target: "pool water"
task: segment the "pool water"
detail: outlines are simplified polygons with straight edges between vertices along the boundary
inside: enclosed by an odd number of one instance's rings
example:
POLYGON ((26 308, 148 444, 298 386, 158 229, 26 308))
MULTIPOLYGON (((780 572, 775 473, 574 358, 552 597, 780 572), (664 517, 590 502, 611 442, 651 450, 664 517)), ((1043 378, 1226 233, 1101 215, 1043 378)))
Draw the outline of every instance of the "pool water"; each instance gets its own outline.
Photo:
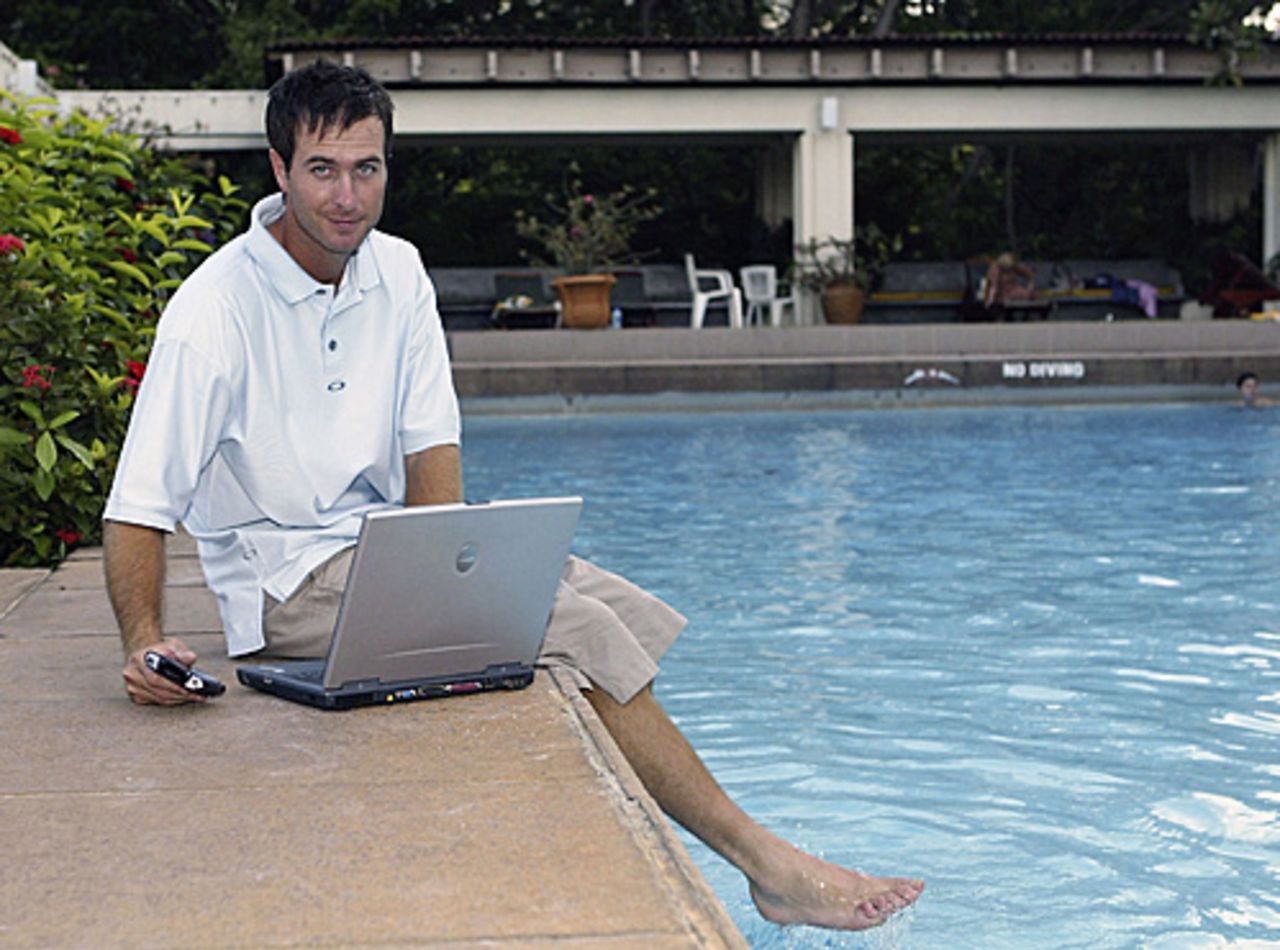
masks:
POLYGON ((953 948, 1232 948, 1280 946, 1280 409, 1247 412, 1224 405, 1107 408, 1001 408, 467 420, 465 456, 470 497, 580 493, 588 500, 575 550, 663 595, 692 621, 663 664, 656 693, 728 792, 762 823, 805 848, 872 873, 921 875, 929 888, 907 918, 865 936, 768 926, 755 915, 740 875, 690 837, 689 850, 753 946, 953 948))

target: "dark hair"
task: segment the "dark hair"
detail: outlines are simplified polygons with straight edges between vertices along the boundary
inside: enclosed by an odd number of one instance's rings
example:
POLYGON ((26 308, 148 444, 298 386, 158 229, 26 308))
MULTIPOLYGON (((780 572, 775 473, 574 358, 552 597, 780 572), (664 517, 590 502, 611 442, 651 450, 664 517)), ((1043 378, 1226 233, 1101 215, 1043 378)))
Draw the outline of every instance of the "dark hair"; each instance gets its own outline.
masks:
POLYGON ((1235 384, 1238 389, 1242 387, 1245 382, 1251 379, 1258 380, 1256 374, 1250 371, 1246 371, 1238 376, 1235 384))
POLYGON ((334 124, 343 130, 368 117, 375 116, 382 122, 385 134, 385 157, 391 152, 393 106, 387 90, 365 70, 318 60, 310 64, 285 74, 269 90, 266 117, 266 130, 270 145, 282 158, 287 169, 291 164, 298 127, 305 121, 308 132, 319 130, 322 137, 334 124))

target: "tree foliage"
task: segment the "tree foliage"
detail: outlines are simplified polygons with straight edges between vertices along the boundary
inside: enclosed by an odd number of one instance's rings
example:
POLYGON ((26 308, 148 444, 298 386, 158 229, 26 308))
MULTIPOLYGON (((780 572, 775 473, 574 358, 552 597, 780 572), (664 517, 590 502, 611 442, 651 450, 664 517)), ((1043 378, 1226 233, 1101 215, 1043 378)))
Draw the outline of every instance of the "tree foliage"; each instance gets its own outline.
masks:
POLYGON ((143 375, 156 320, 170 294, 206 253, 240 227, 244 206, 225 179, 213 191, 185 164, 158 156, 139 141, 79 114, 61 118, 48 100, 20 102, 0 92, 0 220, 6 233, 0 236, 0 470, 0 566, 42 564, 62 558, 70 547, 99 538, 103 502, 110 486, 133 395, 143 375))
POLYGON ((1093 142, 1067 147, 1039 142, 904 146, 863 144, 858 150, 856 210, 859 222, 872 222, 904 238, 903 260, 947 260, 992 255, 1012 249, 1024 257, 1039 260, 1160 258, 1177 267, 1189 289, 1204 286, 1211 263, 1219 248, 1249 249, 1261 245, 1260 201, 1219 223, 1190 222, 1189 145, 1137 140, 1112 143, 1093 142))
POLYGON ((187 88, 198 84, 223 48, 220 34, 225 22, 215 9, 201 0, 165 0, 153 3, 102 3, 89 0, 9 0, 0 6, 0 40, 23 57, 37 59, 43 74, 57 86, 107 88, 187 88))
POLYGON ((1185 34, 1188 28, 1191 5, 1183 0, 1075 0, 1071 2, 1026 2, 1022 0, 908 0, 897 20, 897 31, 905 33, 999 33, 1024 34, 1069 33, 1158 32, 1185 34))
POLYGON ((429 266, 511 265, 539 251, 535 243, 521 238, 514 227, 517 215, 545 217, 547 192, 570 192, 576 179, 585 192, 608 194, 630 187, 641 193, 657 192, 662 214, 638 224, 632 246, 660 261, 678 261, 687 250, 725 263, 773 258, 786 253, 790 237, 773 235, 754 221, 751 183, 755 156, 740 148, 684 148, 676 146, 636 146, 623 149, 598 146, 484 147, 415 148, 398 146, 392 161, 389 197, 384 217, 385 228, 418 244, 429 266))

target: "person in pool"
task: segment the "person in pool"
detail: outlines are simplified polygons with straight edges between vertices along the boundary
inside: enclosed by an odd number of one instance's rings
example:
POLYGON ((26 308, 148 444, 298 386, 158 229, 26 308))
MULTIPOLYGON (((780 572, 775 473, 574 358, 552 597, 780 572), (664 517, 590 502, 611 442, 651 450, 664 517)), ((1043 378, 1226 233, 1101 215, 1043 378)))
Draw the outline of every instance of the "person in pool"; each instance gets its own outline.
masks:
POLYGON ((1259 380, 1255 373, 1246 371, 1237 378, 1236 386, 1241 395, 1241 401, 1237 404, 1242 408, 1264 408, 1274 406, 1274 401, 1258 394, 1259 380))
MULTIPOLYGON (((363 70, 319 62, 284 75, 269 91, 266 119, 270 161, 280 191, 255 205, 248 230, 209 257, 176 292, 162 316, 105 513, 104 553, 107 587, 123 639, 125 690, 136 705, 173 705, 201 700, 148 669, 143 654, 152 649, 190 666, 198 659, 190 648, 164 630, 162 612, 165 537, 181 522, 196 539, 205 576, 217 598, 229 656, 325 656, 361 519, 366 512, 395 506, 451 503, 463 500, 459 411, 433 286, 413 245, 374 229, 383 211, 392 131, 392 103, 387 91, 363 70)), ((562 666, 575 681, 660 807, 746 875, 758 912, 771 922, 856 930, 877 926, 918 899, 924 882, 908 878, 867 876, 803 852, 758 824, 727 796, 652 694, 658 661, 685 625, 683 616, 638 586, 587 562, 571 557, 564 572, 538 664, 562 666)))

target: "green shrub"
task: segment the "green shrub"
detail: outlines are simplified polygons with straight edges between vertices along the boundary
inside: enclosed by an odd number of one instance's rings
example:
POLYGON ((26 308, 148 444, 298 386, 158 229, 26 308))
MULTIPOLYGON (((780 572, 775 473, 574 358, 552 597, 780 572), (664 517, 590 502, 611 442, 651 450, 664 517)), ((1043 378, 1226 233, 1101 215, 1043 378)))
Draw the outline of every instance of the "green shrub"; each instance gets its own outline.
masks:
POLYGON ((209 252, 239 228, 247 206, 225 177, 213 184, 179 161, 156 153, 141 140, 81 114, 60 116, 52 100, 19 100, 0 90, 0 567, 57 563, 74 545, 99 541, 101 516, 137 386, 142 377, 157 318, 174 289, 209 252))
MULTIPOLYGON (((519 210, 515 213, 517 234, 542 246, 553 264, 567 275, 583 275, 607 272, 621 265, 633 263, 637 257, 630 244, 640 225, 657 217, 661 210, 650 205, 654 192, 638 193, 628 186, 610 194, 583 193, 581 182, 575 179, 567 189, 562 203, 549 194, 545 200, 552 216, 549 222, 519 210)), ((545 267, 546 261, 534 259, 535 264, 545 267)))

